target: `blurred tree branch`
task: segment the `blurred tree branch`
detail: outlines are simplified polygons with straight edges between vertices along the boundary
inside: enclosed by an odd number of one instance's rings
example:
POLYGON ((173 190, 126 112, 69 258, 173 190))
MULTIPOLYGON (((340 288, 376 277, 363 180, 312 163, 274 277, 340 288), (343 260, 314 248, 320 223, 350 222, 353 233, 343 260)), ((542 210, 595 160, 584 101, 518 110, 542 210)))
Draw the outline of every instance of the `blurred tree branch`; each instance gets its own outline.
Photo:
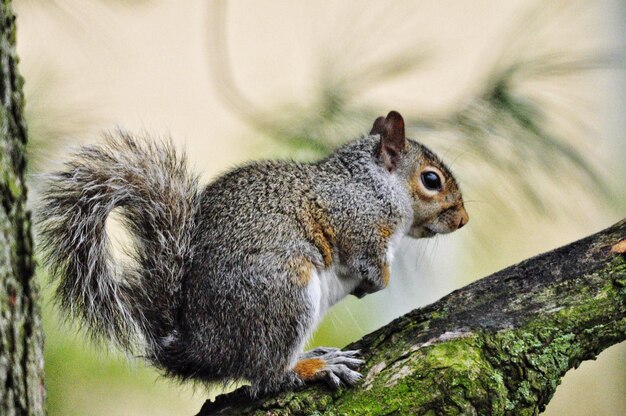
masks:
POLYGON ((331 392, 319 385, 311 385, 295 392, 288 392, 251 401, 240 391, 218 397, 216 401, 205 404, 199 415, 263 415, 360 414, 364 415, 453 414, 536 414, 544 409, 566 372, 626 337, 626 219, 609 228, 589 237, 519 263, 458 290, 429 306, 415 310, 345 348, 362 350, 366 363, 362 370, 365 379, 354 388, 331 392))

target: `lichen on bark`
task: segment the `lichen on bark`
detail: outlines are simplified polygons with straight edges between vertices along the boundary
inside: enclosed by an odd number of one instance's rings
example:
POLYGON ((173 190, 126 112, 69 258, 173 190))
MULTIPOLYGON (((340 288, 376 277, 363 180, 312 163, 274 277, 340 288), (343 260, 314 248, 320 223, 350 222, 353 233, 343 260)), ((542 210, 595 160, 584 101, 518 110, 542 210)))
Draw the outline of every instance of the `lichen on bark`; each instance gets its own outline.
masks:
POLYGON ((26 188, 24 180, 26 162, 25 151, 27 137, 24 116, 23 81, 17 70, 17 57, 15 47, 16 31, 15 20, 10 1, 4 0, 0 4, 0 237, 0 415, 44 415, 43 354, 43 337, 40 318, 38 286, 35 279, 32 255, 31 221, 29 212, 26 207, 26 188))

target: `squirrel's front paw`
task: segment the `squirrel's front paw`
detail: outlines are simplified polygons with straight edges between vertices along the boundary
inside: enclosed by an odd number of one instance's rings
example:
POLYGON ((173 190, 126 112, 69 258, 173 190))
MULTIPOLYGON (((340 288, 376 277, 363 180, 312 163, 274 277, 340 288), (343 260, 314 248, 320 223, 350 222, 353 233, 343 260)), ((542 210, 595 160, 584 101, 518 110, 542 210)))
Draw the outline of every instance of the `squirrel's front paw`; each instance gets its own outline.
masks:
POLYGON ((359 372, 355 371, 364 361, 358 358, 359 351, 344 351, 334 348, 320 347, 300 355, 299 360, 296 364, 293 369, 300 379, 306 382, 321 380, 326 382, 330 387, 335 389, 339 387, 342 383, 351 386, 355 384, 362 376, 359 372))

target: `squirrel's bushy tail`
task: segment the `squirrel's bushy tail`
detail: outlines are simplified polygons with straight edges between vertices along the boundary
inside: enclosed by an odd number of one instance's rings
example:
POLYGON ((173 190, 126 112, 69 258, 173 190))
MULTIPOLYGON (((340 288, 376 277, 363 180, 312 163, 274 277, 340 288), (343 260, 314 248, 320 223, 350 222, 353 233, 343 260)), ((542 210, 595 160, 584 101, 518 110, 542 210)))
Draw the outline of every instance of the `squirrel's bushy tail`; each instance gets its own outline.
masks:
POLYGON ((52 174, 43 195, 43 201, 39 214, 39 226, 45 259, 58 283, 56 298, 62 309, 71 317, 80 318, 95 339, 110 339, 128 351, 145 350, 151 356, 160 339, 175 329, 175 315, 179 303, 183 274, 191 256, 191 243, 198 197, 197 178, 188 172, 184 156, 178 155, 169 141, 157 144, 146 139, 139 139, 122 132, 106 136, 105 144, 84 147, 65 165, 66 170, 52 174), (107 217, 116 207, 133 240, 132 263, 114 262, 105 227, 107 217))

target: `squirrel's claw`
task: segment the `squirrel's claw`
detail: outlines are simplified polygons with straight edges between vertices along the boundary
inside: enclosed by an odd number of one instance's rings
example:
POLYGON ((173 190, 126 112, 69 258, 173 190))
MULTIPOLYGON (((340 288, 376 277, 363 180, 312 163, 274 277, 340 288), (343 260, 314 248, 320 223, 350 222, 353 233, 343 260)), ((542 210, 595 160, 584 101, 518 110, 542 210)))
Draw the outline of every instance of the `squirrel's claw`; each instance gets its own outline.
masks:
POLYGON ((338 389, 340 387, 341 383, 341 379, 336 375, 329 369, 325 369, 320 371, 319 371, 317 375, 316 376, 321 380, 325 381, 329 387, 330 387, 334 390, 338 389))
POLYGON ((362 364, 366 362, 358 357, 359 351, 338 351, 328 354, 325 358, 329 365, 344 365, 353 370, 358 368, 362 364))
POLYGON ((357 357, 361 351, 356 350, 348 351, 342 351, 336 348, 320 347, 300 355, 300 359, 294 368, 294 370, 303 381, 313 381, 318 380, 326 382, 331 388, 336 389, 342 384, 352 386, 363 377, 356 370, 365 361, 357 357))
POLYGON ((330 365, 327 367, 329 372, 340 379, 345 384, 349 386, 353 386, 356 382, 362 378, 362 375, 358 372, 351 369, 346 365, 342 364, 336 365, 330 365))

